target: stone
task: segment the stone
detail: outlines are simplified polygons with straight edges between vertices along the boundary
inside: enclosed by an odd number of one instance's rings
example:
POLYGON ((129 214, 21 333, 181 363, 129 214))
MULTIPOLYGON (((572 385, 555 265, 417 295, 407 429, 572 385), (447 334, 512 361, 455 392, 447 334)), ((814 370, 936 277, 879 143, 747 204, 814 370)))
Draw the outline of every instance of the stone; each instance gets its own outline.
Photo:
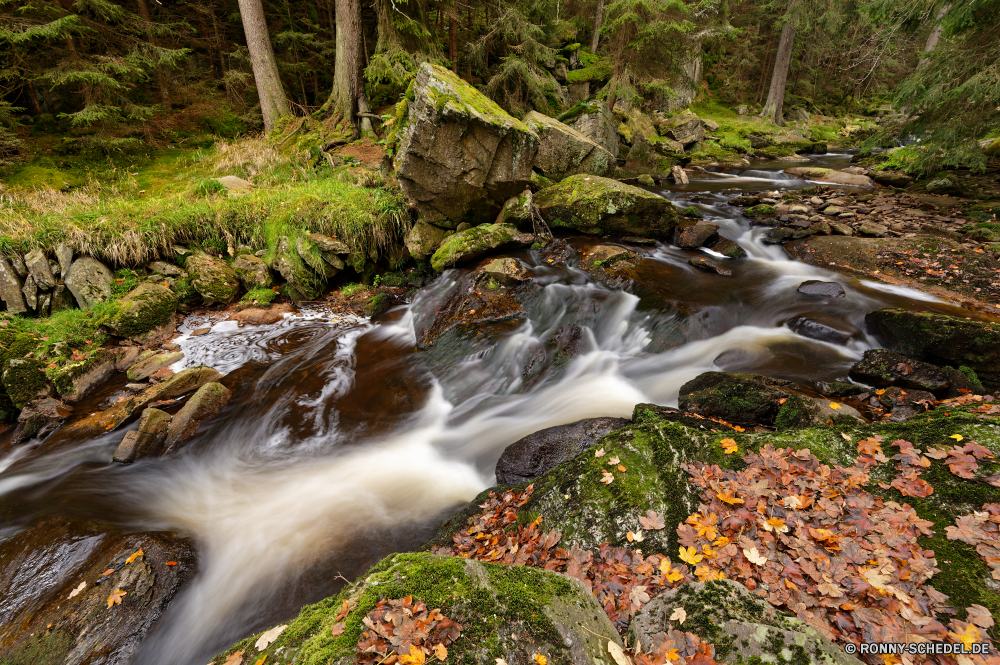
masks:
POLYGON ((682 185, 686 185, 690 182, 688 177, 686 173, 682 167, 678 165, 673 166, 671 171, 673 180, 675 184, 682 185))
POLYGON ((331 252, 335 254, 349 254, 351 251, 347 244, 338 239, 323 234, 315 233, 310 233, 306 236, 312 243, 316 245, 324 252, 331 252))
POLYGON ((860 223, 857 228, 858 234, 864 237, 885 237, 891 234, 888 228, 880 224, 867 220, 860 223))
POLYGON ((808 338, 835 344, 846 344, 853 336, 852 334, 812 320, 805 317, 797 317, 790 320, 786 323, 787 327, 795 333, 808 338))
POLYGON ((565 121, 568 125, 590 139, 610 153, 616 160, 619 156, 619 141, 618 122, 614 114, 609 108, 606 102, 598 101, 598 102, 582 105, 582 112, 571 119, 565 121))
POLYGON ((25 405, 18 416, 17 425, 11 439, 12 444, 18 444, 36 437, 42 438, 60 426, 72 413, 73 409, 59 400, 51 397, 46 397, 34 400, 25 405))
POLYGON ((854 421, 858 423, 865 422, 860 413, 852 407, 843 403, 796 394, 791 394, 785 400, 775 418, 774 427, 779 431, 784 431, 790 429, 824 425, 831 421, 854 421))
POLYGON ((808 180, 819 182, 852 186, 864 188, 870 188, 874 187, 874 182, 867 176, 848 173, 831 169, 814 167, 792 167, 794 168, 785 169, 785 173, 808 180))
POLYGON ((2 383, 15 408, 21 409, 34 400, 50 396, 54 390, 45 373, 45 364, 39 360, 14 358, 9 361, 2 375, 2 383))
POLYGON ((14 314, 22 314, 28 311, 22 290, 23 284, 19 275, 14 269, 6 257, 0 257, 0 297, 6 305, 7 311, 14 314))
POLYGON ((50 289, 54 287, 57 282, 56 278, 53 274, 48 259, 41 250, 35 249, 25 255, 24 260, 30 274, 41 289, 50 289))
POLYGON ((849 226, 839 222, 829 221, 825 223, 829 226, 831 234, 843 236, 853 236, 853 229, 849 226))
POLYGON ((50 315, 50 311, 52 296, 51 292, 39 292, 37 300, 36 314, 41 317, 46 317, 50 315))
POLYGON ((140 417, 137 429, 127 432, 113 455, 113 461, 121 463, 128 463, 144 457, 154 457, 159 455, 163 447, 172 418, 167 412, 154 408, 146 408, 140 417))
POLYGON ((193 252, 185 261, 185 267, 191 278, 191 285, 200 294, 207 305, 218 303, 230 303, 235 299, 238 292, 240 283, 232 267, 225 261, 202 252, 193 252))
POLYGON ((904 188, 908 186, 913 182, 913 178, 905 173, 890 171, 875 170, 870 173, 870 177, 877 183, 888 187, 899 188, 904 188))
POLYGON ((912 389, 905 390, 897 386, 892 386, 885 389, 883 394, 877 396, 878 403, 891 414, 888 419, 891 422, 902 422, 914 416, 925 412, 932 408, 937 398, 933 393, 924 390, 912 389))
POLYGON ((692 112, 687 110, 669 119, 658 119, 655 124, 658 133, 680 143, 686 147, 704 138, 704 131, 701 125, 701 120, 692 112))
POLYGON ((687 249, 695 249, 704 246, 711 238, 717 234, 719 227, 716 223, 705 221, 700 221, 696 224, 678 228, 678 236, 676 246, 687 249))
POLYGON ((71 266, 68 273, 63 278, 64 283, 72 293, 80 309, 87 309, 96 304, 107 301, 111 297, 112 291, 111 286, 114 280, 114 276, 111 270, 101 262, 91 257, 79 257, 71 266))
POLYGON ((506 447, 497 462, 495 471, 497 482, 501 484, 516 485, 531 481, 551 469, 575 457, 588 448, 597 443, 600 438, 613 431, 629 425, 632 421, 622 418, 592 418, 565 425, 556 426, 541 430, 522 438, 506 447))
POLYGON ((180 276, 188 274, 183 269, 176 265, 165 261, 153 261, 148 264, 147 268, 152 272, 160 275, 169 276, 180 276))
POLYGON ((173 324, 178 302, 176 295, 168 288, 160 284, 148 282, 141 284, 123 297, 119 303, 118 312, 102 323, 104 327, 114 335, 136 341, 146 341, 150 335, 166 324, 173 324))
POLYGON ((147 351, 142 353, 134 364, 127 370, 127 378, 131 381, 143 381, 149 377, 161 368, 169 366, 184 358, 184 354, 179 351, 163 351, 159 352, 151 351, 147 351))
MULTIPOLYGON (((832 642, 816 629, 799 619, 781 614, 768 602, 736 581, 725 579, 702 582, 690 582, 676 589, 670 589, 652 599, 635 617, 629 626, 629 643, 643 645, 647 650, 656 645, 659 634, 678 629, 678 621, 670 619, 676 611, 683 610, 686 617, 679 629, 699 632, 710 629, 717 656, 722 661, 721 653, 738 654, 739 662, 776 663, 795 663, 799 665, 862 665, 862 661, 846 653, 842 647, 832 642)), ((708 634, 702 633, 702 639, 709 638, 708 634)))
POLYGON ((782 405, 780 400, 789 396, 788 382, 754 374, 715 372, 706 372, 681 386, 679 393, 679 406, 681 410, 702 416, 718 418, 724 421, 746 426, 760 425, 773 427, 782 405))
MULTIPOLYGON (((302 259, 287 237, 282 237, 279 243, 275 259, 277 272, 286 280, 286 290, 293 301, 297 302, 312 301, 317 299, 322 295, 324 284, 302 259)), ((362 260, 361 269, 363 270, 364 264, 362 260)))
POLYGON ((707 131, 712 132, 718 131, 720 127, 718 123, 713 120, 709 119, 703 119, 702 124, 707 131))
POLYGON ((958 180, 952 177, 943 177, 928 182, 925 186, 926 193, 938 196, 950 195, 951 196, 963 196, 965 192, 958 180))
POLYGON ((480 270, 501 284, 508 286, 513 286, 529 280, 531 276, 527 269, 518 259, 512 258, 498 258, 492 260, 480 270))
POLYGON ((432 255, 436 249, 445 238, 453 232, 449 230, 432 224, 420 218, 413 226, 408 233, 404 241, 412 256, 416 261, 421 261, 432 255))
POLYGON ((164 452, 170 452, 179 444, 193 437, 204 420, 217 414, 230 399, 232 395, 231 391, 220 383, 211 382, 203 385, 188 400, 177 414, 171 420, 164 444, 164 452))
POLYGON ((524 121, 539 137, 538 150, 532 167, 544 176, 553 180, 559 180, 567 176, 581 173, 603 176, 615 167, 615 157, 611 153, 577 130, 556 120, 532 110, 525 116, 524 121))
POLYGON ((714 240, 710 240, 707 246, 711 250, 731 259, 737 259, 747 257, 747 252, 734 241, 723 237, 719 236, 714 240))
POLYGON ((864 353, 863 359, 851 367, 849 377, 854 381, 879 388, 891 386, 937 393, 944 393, 951 385, 951 381, 933 364, 913 360, 895 352, 879 349, 870 349, 864 353))
POLYGON ((732 271, 726 268, 722 267, 719 263, 708 258, 699 256, 689 259, 688 263, 693 266, 702 270, 715 273, 724 276, 732 276, 732 271))
POLYGON ((637 177, 637 182, 642 185, 649 187, 655 186, 655 180, 648 174, 643 174, 637 177))
POLYGON ((397 174, 401 187, 427 222, 452 229, 462 222, 477 223, 491 221, 508 198, 525 189, 531 179, 531 168, 538 150, 539 137, 529 126, 509 115, 494 102, 447 69, 425 62, 418 71, 405 125, 401 128, 402 138, 396 157, 397 174))
MULTIPOLYGON (((296 241, 296 251, 304 263, 315 272, 320 279, 327 280, 338 274, 339 270, 333 263, 324 260, 324 254, 323 250, 306 236, 299 236, 296 241)), ((336 254, 331 255, 337 260, 336 254)), ((341 260, 341 266, 345 265, 341 260)))
POLYGON ((796 292, 809 296, 828 299, 837 298, 843 298, 846 294, 844 289, 839 283, 816 280, 807 280, 799 285, 796 292))
MULTIPOLYGON (((652 175, 650 176, 662 179, 672 176, 672 169, 676 165, 677 157, 662 155, 663 145, 667 139, 658 142, 656 148, 643 135, 637 135, 633 140, 628 152, 625 156, 624 172, 628 173, 652 175)), ((680 152, 684 152, 681 145, 675 144, 680 147, 680 152)))
POLYGON ((29 274, 24 283, 22 291, 27 308, 33 311, 37 310, 38 306, 38 297, 39 289, 33 275, 29 274))
POLYGON ((237 176, 229 175, 227 176, 213 178, 229 192, 236 193, 244 193, 250 191, 254 186, 253 184, 237 176))
POLYGON ((23 279, 27 277, 28 271, 22 256, 15 254, 9 257, 9 261, 19 277, 23 279))
POLYGON ((513 225, 501 223, 502 224, 484 224, 450 236, 446 238, 432 256, 430 262, 433 269, 438 272, 443 272, 446 268, 470 261, 493 251, 530 245, 535 237, 520 232, 513 225))
POLYGON ((53 291, 51 297, 51 314, 74 308, 76 305, 76 301, 68 287, 63 284, 58 284, 53 291))
POLYGON ((561 183, 536 193, 534 197, 534 203, 542 216, 551 228, 570 228, 586 234, 599 235, 611 233, 659 238, 671 238, 676 225, 678 216, 676 208, 670 201, 638 187, 598 176, 576 175, 564 179, 561 183))
POLYGON ((87 396, 113 376, 116 370, 116 356, 108 350, 100 349, 82 360, 69 362, 54 370, 51 378, 57 391, 64 401, 75 402, 87 396))
POLYGON ((236 321, 243 325, 270 325, 282 320, 288 315, 292 314, 296 311, 294 306, 290 303, 276 303, 267 308, 259 307, 249 307, 233 313, 229 316, 227 320, 236 321))
POLYGON ((251 254, 241 254, 233 261, 233 269, 236 276, 247 291, 263 288, 270 288, 273 283, 270 269, 265 261, 251 254))
POLYGON ((745 105, 740 105, 735 108, 734 112, 739 116, 749 115, 749 107, 745 105))
POLYGON ((63 276, 67 275, 72 264, 74 252, 73 248, 64 243, 58 243, 54 249, 54 252, 60 268, 60 274, 63 276))

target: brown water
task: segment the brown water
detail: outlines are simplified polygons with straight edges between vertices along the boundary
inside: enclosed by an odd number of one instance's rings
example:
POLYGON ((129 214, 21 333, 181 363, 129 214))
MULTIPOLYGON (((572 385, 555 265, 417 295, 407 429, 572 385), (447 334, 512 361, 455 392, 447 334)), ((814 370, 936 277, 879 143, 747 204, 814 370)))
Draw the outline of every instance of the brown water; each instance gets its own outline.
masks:
MULTIPOLYGON (((102 525, 108 532, 166 530, 191 538, 198 550, 198 571, 135 653, 133 662, 152 665, 201 665, 214 653, 258 629, 294 615, 300 605, 327 596, 387 553, 420 546, 445 515, 491 484, 493 465, 506 445, 538 429, 596 416, 629 416, 636 402, 675 404, 680 386, 707 369, 753 371, 803 382, 844 379, 850 366, 877 342, 863 332, 863 315, 885 305, 963 314, 967 312, 917 292, 849 278, 789 260, 782 248, 760 244, 757 231, 724 201, 734 193, 806 186, 780 173, 781 163, 733 174, 695 175, 690 185, 659 192, 681 206, 696 205, 749 252, 749 259, 731 263, 733 279, 705 273, 686 264, 697 253, 664 245, 634 249, 643 255, 638 283, 627 292, 607 289, 573 266, 553 267, 532 251, 519 254, 545 289, 527 309, 527 320, 473 348, 456 347, 450 356, 417 351, 414 333, 456 287, 458 272, 449 272, 378 323, 309 309, 276 325, 238 328, 235 323, 218 323, 208 335, 180 338, 186 357, 178 367, 205 363, 221 371, 236 398, 191 441, 170 456, 123 466, 109 462, 122 430, 87 441, 16 448, 0 461, 1 539, 24 529, 42 515, 102 525), (846 346, 799 337, 783 324, 802 315, 856 335, 846 346), (584 351, 567 364, 554 361, 552 338, 567 323, 580 326, 584 351), (832 301, 808 299, 795 291, 808 278, 842 283, 848 296, 832 301)), ((37 539, 37 556, 29 557, 0 602, 0 626, 43 602, 92 541, 56 535, 37 539)), ((845 167, 850 155, 825 155, 814 164, 845 167)), ((87 414, 101 401, 99 395, 76 411, 87 414)), ((577 249, 593 244, 593 239, 569 238, 577 249)))

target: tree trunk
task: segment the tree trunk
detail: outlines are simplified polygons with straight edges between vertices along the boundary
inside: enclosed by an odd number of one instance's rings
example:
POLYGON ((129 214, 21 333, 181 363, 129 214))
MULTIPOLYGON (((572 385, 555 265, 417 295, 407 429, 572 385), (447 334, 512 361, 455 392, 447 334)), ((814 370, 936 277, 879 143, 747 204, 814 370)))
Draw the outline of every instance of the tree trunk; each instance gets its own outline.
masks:
MULTIPOLYGON (((931 31, 925 44, 923 52, 926 54, 932 52, 936 47, 943 32, 943 26, 941 23, 942 19, 949 10, 952 5, 948 4, 940 9, 936 16, 934 26, 931 31)), ((928 60, 924 59, 921 63, 922 66, 928 60)))
MULTIPOLYGON (((147 38, 152 46, 156 46, 156 41, 151 29, 152 23, 150 14, 146 0, 138 0, 138 5, 141 16, 146 26, 147 38)), ((155 69, 161 100, 164 105, 169 107, 169 93, 165 75, 161 66, 157 65, 155 69)))
POLYGON ((770 119, 778 125, 782 125, 782 112, 783 102, 794 43, 796 30, 792 23, 790 14, 797 0, 791 0, 786 15, 786 21, 782 30, 773 70, 768 97, 761 115, 765 118, 770 119))
POLYGON ((599 42, 600 31, 603 23, 604 5, 604 0, 597 0, 597 4, 594 22, 594 29, 591 44, 591 53, 596 54, 599 42))
POLYGON ((334 86, 330 99, 323 108, 336 116, 340 116, 364 133, 373 133, 371 122, 368 118, 357 118, 357 112, 370 112, 362 77, 364 55, 362 51, 362 31, 361 8, 359 0, 336 0, 336 55, 334 77, 334 86))
MULTIPOLYGON (((467 40, 467 44, 473 43, 474 39, 473 14, 471 2, 468 7, 468 12, 467 17, 468 21, 467 40)), ((471 83, 472 75, 472 67, 471 58, 467 58, 467 64, 466 77, 471 83)))
POLYGON ((458 0, 454 0, 449 23, 450 36, 449 55, 452 62, 452 71, 457 74, 458 70, 457 28, 458 4, 458 0))
POLYGON ((290 115, 290 107, 282 86, 266 23, 261 0, 238 0, 243 26, 266 131, 271 131, 281 117, 290 115))

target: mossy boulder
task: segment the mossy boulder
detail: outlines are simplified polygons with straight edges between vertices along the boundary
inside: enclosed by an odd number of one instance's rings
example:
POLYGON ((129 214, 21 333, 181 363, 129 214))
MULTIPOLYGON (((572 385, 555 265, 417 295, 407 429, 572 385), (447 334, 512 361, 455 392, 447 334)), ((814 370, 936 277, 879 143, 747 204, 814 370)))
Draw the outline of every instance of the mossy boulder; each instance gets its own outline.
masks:
POLYGON ((581 173, 603 176, 615 167, 615 157, 608 151, 580 132, 552 118, 532 110, 524 118, 525 123, 534 130, 539 137, 539 146, 533 166, 536 171, 553 180, 558 180, 566 176, 581 173))
POLYGON ((447 268, 473 260, 492 251, 530 245, 534 236, 519 232, 517 228, 509 224, 500 223, 498 224, 484 224, 449 236, 442 242, 431 258, 431 266, 435 271, 440 272, 447 268))
POLYGON ((606 178, 584 175, 575 175, 567 178, 557 185, 534 194, 534 202, 545 220, 554 228, 563 227, 594 235, 609 233, 659 238, 671 238, 677 223, 677 210, 669 201, 643 189, 606 178))
POLYGON ((233 269, 236 276, 248 292, 255 289, 268 288, 272 287, 273 281, 269 267, 264 260, 251 254, 241 254, 233 261, 233 269))
POLYGON ((23 358, 15 358, 8 362, 2 374, 2 384, 14 407, 19 410, 35 399, 46 397, 52 394, 52 387, 45 373, 45 363, 38 360, 23 358))
POLYGON ((557 118, 609 152, 616 160, 619 156, 620 140, 618 128, 619 123, 605 101, 598 101, 590 103, 579 103, 557 118))
POLYGON ((525 123, 509 115, 498 105, 448 69, 425 62, 419 69, 413 89, 414 100, 408 104, 409 114, 396 159, 397 175, 402 188, 427 222, 446 228, 456 228, 461 222, 480 223, 492 220, 505 200, 521 191, 529 184, 539 141, 537 134, 525 123))
POLYGON ((231 391, 220 383, 210 382, 201 386, 188 400, 181 409, 171 420, 164 444, 164 449, 168 452, 173 449, 179 444, 193 437, 204 420, 217 414, 232 397, 231 391))
POLYGON ((184 267, 190 275, 193 288, 202 296, 205 304, 224 303, 230 303, 235 299, 239 290, 240 282, 232 266, 222 259, 211 256, 203 252, 194 252, 186 259, 184 267))
POLYGON ((294 662, 300 665, 348 665, 353 662, 361 634, 367 630, 364 619, 380 600, 412 598, 462 626, 459 637, 447 647, 447 662, 459 665, 480 665, 502 659, 509 663, 534 663, 536 655, 544 656, 551 665, 612 663, 606 647, 610 639, 620 645, 620 638, 592 592, 580 582, 560 574, 533 568, 489 563, 425 553, 391 555, 371 569, 363 578, 337 595, 305 608, 264 649, 258 649, 259 634, 249 637, 212 661, 217 664, 224 663, 231 652, 243 651, 243 662, 294 662), (349 610, 340 622, 336 620, 345 603, 349 610))
POLYGON ((113 353, 106 349, 98 349, 91 353, 81 360, 67 362, 54 368, 50 368, 45 371, 62 399, 73 402, 82 399, 114 375, 116 359, 113 353))
POLYGON ((652 143, 639 133, 633 140, 625 159, 623 170, 626 174, 647 175, 658 178, 664 179, 672 175, 673 167, 681 162, 679 155, 683 154, 683 146, 668 139, 659 139, 652 143))
POLYGON ((147 282, 141 284, 123 297, 119 302, 117 311, 102 322, 103 327, 116 336, 133 339, 143 338, 147 334, 170 322, 177 309, 177 297, 170 289, 160 284, 147 282))
POLYGON ((112 295, 111 287, 114 281, 114 275, 108 267, 93 257, 81 257, 73 262, 67 274, 63 275, 64 285, 68 287, 81 309, 87 309, 95 304, 107 301, 112 295))
POLYGON ((830 169, 814 167, 794 167, 784 170, 787 174, 813 181, 866 188, 874 188, 874 182, 868 176, 830 169))
POLYGON ((718 372, 706 372, 680 387, 679 403, 680 409, 705 417, 710 417, 745 426, 761 425, 773 426, 782 406, 781 399, 789 397, 790 383, 761 375, 718 372))
POLYGON ((988 391, 1000 390, 1000 325, 928 312, 915 312, 899 309, 888 308, 869 313, 865 320, 870 330, 878 337, 885 347, 911 358, 942 366, 946 365, 958 369, 965 367, 972 370, 988 391))
POLYGON ((776 209, 774 206, 766 204, 759 204, 745 209, 743 215, 751 219, 755 219, 769 217, 774 217, 776 214, 776 209))
POLYGON ((280 275, 286 280, 285 290, 288 296, 294 301, 299 302, 316 300, 323 294, 324 283, 319 277, 303 260, 291 240, 284 236, 279 241, 275 258, 275 266, 280 275))
POLYGON ((454 231, 436 226, 422 219, 416 222, 405 237, 405 244, 411 255, 416 261, 421 261, 431 256, 444 239, 454 231))
POLYGON ((183 352, 177 351, 159 351, 149 350, 141 353, 137 360, 127 371, 127 378, 131 381, 142 381, 148 378, 158 370, 164 367, 167 367, 184 358, 183 352))
POLYGON ((880 349, 867 350, 861 360, 852 367, 849 374, 851 379, 868 385, 880 388, 891 386, 920 390, 943 394, 951 385, 951 381, 934 365, 910 359, 897 353, 880 349))

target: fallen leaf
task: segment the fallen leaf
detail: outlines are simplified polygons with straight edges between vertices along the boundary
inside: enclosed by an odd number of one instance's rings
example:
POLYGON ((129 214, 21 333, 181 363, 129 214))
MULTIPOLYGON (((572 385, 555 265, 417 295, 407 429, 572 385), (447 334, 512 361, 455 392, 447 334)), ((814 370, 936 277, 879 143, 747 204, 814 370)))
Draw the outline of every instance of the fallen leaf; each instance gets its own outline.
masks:
POLYGON ((743 504, 746 502, 744 500, 737 497, 729 491, 723 492, 719 491, 716 495, 718 499, 726 503, 732 505, 739 504, 743 504))
POLYGON ((508 665, 506 661, 502 658, 498 657, 495 660, 495 665, 508 665))
POLYGON ((680 558, 685 562, 692 565, 696 564, 703 560, 703 555, 699 554, 694 546, 688 547, 680 546, 680 558))
POLYGON ((443 662, 448 657, 448 651, 444 644, 439 643, 434 647, 433 652, 434 655, 438 660, 443 662))
POLYGON ((665 528, 665 523, 662 515, 659 514, 652 510, 647 510, 646 515, 639 517, 639 522, 642 527, 647 530, 660 530, 665 528))
POLYGON ((544 655, 538 654, 534 654, 534 661, 539 665, 547 665, 547 659, 544 655))
POLYGON ((645 585, 640 585, 632 588, 629 595, 630 602, 638 608, 641 608, 644 604, 649 602, 650 598, 645 585))
POLYGON ((628 470, 627 469, 624 465, 619 464, 617 467, 617 468, 620 472, 624 473, 628 470))
POLYGON ((116 604, 121 604, 121 600, 124 595, 126 595, 126 592, 119 589, 115 591, 108 597, 107 602, 109 608, 116 604))
POLYGON ((614 661, 615 661, 616 665, 632 665, 633 661, 627 656, 619 645, 614 642, 609 640, 607 646, 608 651, 614 661))
POLYGON ((422 650, 414 645, 410 645, 409 655, 400 655, 398 662, 404 665, 423 665, 426 661, 426 657, 422 650))
POLYGON ((345 598, 342 602, 341 609, 335 617, 334 621, 339 621, 348 615, 351 609, 351 605, 345 598))
POLYGON ((609 485, 614 481, 614 477, 612 473, 606 471, 602 471, 602 477, 600 481, 601 482, 607 485, 609 485))
POLYGON ((676 621, 680 624, 683 624, 686 619, 686 610, 682 607, 676 607, 673 611, 669 618, 670 621, 676 621))
POLYGON ((977 604, 972 604, 967 609, 967 617, 968 621, 982 628, 986 629, 990 628, 994 625, 994 621, 990 612, 987 608, 977 604))
POLYGON ((612 465, 617 465, 621 462, 618 456, 614 456, 610 458, 609 458, 608 462, 612 465))
POLYGON ((72 598, 81 593, 87 586, 86 581, 82 582, 70 592, 68 598, 72 598))
POLYGON ((762 565, 767 562, 768 558, 760 554, 760 553, 756 547, 750 548, 743 548, 742 551, 745 557, 752 563, 756 565, 762 565))
POLYGON ((344 633, 346 626, 342 621, 331 626, 331 632, 333 636, 338 636, 344 633))
POLYGON ((129 556, 126 560, 126 564, 130 564, 137 558, 144 555, 142 548, 137 551, 129 556))
POLYGON ((275 641, 275 640, 287 627, 287 623, 273 628, 263 633, 254 644, 257 651, 262 651, 275 641))
POLYGON ((111 568, 102 572, 102 576, 108 576, 114 573, 116 569, 111 568))
POLYGON ((960 442, 964 439, 964 436, 960 434, 953 434, 948 437, 960 442))
POLYGON ((841 432, 840 434, 843 439, 849 442, 853 439, 852 438, 851 436, 845 433, 841 432))
POLYGON ((224 665, 242 665, 243 659, 244 650, 240 650, 231 654, 223 664, 224 665))
POLYGON ((829 408, 836 410, 837 410, 841 409, 841 405, 838 403, 832 402, 829 404, 829 408))
POLYGON ((266 660, 268 656, 268 654, 264 654, 262 657, 255 662, 255 665, 263 665, 266 660))
POLYGON ((178 562, 176 561, 167 561, 165 564, 165 565, 170 566, 174 566, 178 565, 178 562))
POLYGON ((981 631, 974 625, 970 623, 958 631, 949 631, 948 634, 952 639, 965 645, 966 650, 971 650, 973 644, 981 641, 981 631))
POLYGON ((634 532, 628 530, 627 537, 628 542, 641 542, 644 540, 644 536, 641 530, 634 532))
POLYGON ((734 439, 730 438, 725 438, 720 441, 720 443, 723 449, 726 454, 730 454, 735 453, 738 449, 737 444, 734 439))
POLYGON ((605 450, 602 448, 599 449, 594 452, 594 457, 597 458, 603 457, 605 454, 605 450))

